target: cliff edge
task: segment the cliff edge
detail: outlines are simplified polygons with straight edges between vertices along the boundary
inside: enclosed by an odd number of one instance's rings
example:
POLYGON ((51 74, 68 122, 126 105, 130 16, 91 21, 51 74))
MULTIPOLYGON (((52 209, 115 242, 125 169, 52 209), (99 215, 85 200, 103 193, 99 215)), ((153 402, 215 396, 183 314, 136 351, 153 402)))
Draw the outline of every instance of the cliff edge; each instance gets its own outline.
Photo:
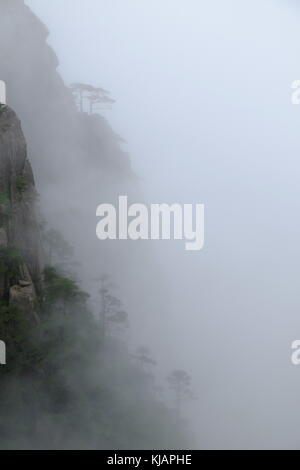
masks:
POLYGON ((1 299, 16 307, 21 311, 36 317, 35 310, 35 298, 41 286, 43 267, 43 260, 38 219, 36 209, 37 195, 31 165, 27 157, 26 142, 22 130, 20 121, 14 111, 6 105, 0 109, 0 295, 1 299))

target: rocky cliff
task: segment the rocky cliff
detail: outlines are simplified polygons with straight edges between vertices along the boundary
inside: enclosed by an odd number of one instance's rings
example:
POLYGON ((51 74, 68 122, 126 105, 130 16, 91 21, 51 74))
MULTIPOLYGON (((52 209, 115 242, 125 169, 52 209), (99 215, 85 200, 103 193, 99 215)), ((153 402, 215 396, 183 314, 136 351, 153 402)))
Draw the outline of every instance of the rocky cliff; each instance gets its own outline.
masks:
MULTIPOLYGON (((92 282, 102 274, 112 272, 133 298, 132 306, 139 315, 141 310, 146 318, 145 306, 148 302, 141 285, 152 295, 159 290, 154 288, 153 269, 149 271, 151 285, 143 279, 144 266, 148 266, 141 251, 135 252, 132 245, 114 244, 110 246, 100 244, 95 235, 95 210, 100 201, 112 202, 121 194, 127 194, 136 200, 137 182, 133 174, 128 156, 122 149, 120 140, 102 115, 90 115, 77 109, 72 94, 57 72, 58 60, 47 42, 48 30, 21 0, 0 0, 0 79, 6 81, 8 106, 0 109, 0 337, 7 345, 7 365, 0 368, 0 449, 82 449, 181 448, 184 444, 175 414, 164 405, 157 395, 151 376, 137 364, 123 339, 114 334, 103 339, 103 330, 97 320, 99 313, 98 283, 92 282), (30 163, 27 157, 27 146, 40 194, 41 211, 49 228, 58 229, 72 246, 80 264, 75 276, 53 265, 50 255, 44 270, 36 205, 37 195, 30 163), (89 302, 89 296, 81 287, 95 294, 96 303, 89 302), (130 273, 134 253, 137 262, 130 273), (38 316, 35 310, 37 297, 39 307, 38 316), (79 285, 74 278, 83 280, 79 285)), ((147 336, 149 322, 144 320, 147 336)), ((119 300, 109 295, 116 304, 119 300)))
POLYGON ((19 119, 12 109, 7 106, 0 109, 0 294, 1 298, 25 313, 35 316, 35 297, 40 288, 43 268, 43 261, 38 222, 36 211, 36 201, 37 197, 31 165, 27 157, 26 144, 19 119))
POLYGON ((25 4, 23 0, 0 0, 0 78, 7 83, 7 103, 13 107, 21 119, 37 180, 45 186, 60 182, 63 171, 68 171, 69 177, 73 178, 72 167, 81 164, 86 168, 91 167, 92 171, 110 171, 116 174, 129 174, 131 170, 128 155, 120 148, 119 139, 103 117, 78 113, 71 90, 64 83, 58 71, 59 60, 47 41, 49 33, 48 29, 25 4))
MULTIPOLYGON (((59 230, 74 248, 78 262, 82 263, 81 276, 85 288, 90 290, 90 279, 98 277, 102 265, 107 272, 108 267, 114 276, 124 277, 119 265, 124 266, 124 274, 128 280, 128 270, 129 260, 133 258, 126 246, 103 246, 95 236, 96 219, 95 214, 96 208, 101 201, 116 203, 120 194, 126 194, 134 201, 141 200, 137 179, 132 171, 130 160, 121 140, 111 127, 105 117, 99 114, 90 115, 77 109, 73 94, 59 73, 59 62, 56 54, 49 43, 49 33, 47 28, 26 5, 24 0, 0 0, 0 79, 5 81, 7 86, 7 104, 14 109, 21 121, 40 197, 41 211, 49 227, 59 230)), ((78 78, 75 74, 71 80, 77 83, 82 72, 79 63, 78 68, 78 78)), ((101 86, 101 76, 93 78, 93 86, 101 86)), ((69 54, 77 54, 72 49, 69 54)), ((116 281, 121 285, 121 278, 116 281)))

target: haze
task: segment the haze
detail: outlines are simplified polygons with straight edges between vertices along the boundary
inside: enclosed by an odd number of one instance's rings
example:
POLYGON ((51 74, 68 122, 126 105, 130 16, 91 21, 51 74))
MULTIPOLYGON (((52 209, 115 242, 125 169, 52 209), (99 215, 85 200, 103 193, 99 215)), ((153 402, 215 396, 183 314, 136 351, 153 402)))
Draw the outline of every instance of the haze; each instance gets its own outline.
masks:
POLYGON ((298 448, 300 369, 291 365, 291 343, 300 336, 300 278, 299 221, 300 147, 299 138, 300 107, 291 105, 291 82, 300 78, 299 24, 300 12, 296 2, 274 1, 202 0, 142 0, 26 0, 28 4, 50 29, 49 41, 59 55, 61 72, 66 83, 85 82, 108 89, 117 102, 105 115, 116 131, 124 138, 145 199, 150 203, 204 203, 206 210, 205 248, 200 252, 185 252, 182 242, 158 242, 153 245, 156 271, 149 265, 142 268, 148 275, 151 284, 142 286, 143 279, 137 279, 132 289, 137 298, 127 298, 134 311, 133 330, 137 341, 147 343, 161 362, 160 374, 163 378, 171 367, 185 368, 193 376, 193 388, 199 399, 185 406, 195 437, 192 448, 298 448), (154 277, 163 279, 162 292, 157 296, 154 286, 154 277))

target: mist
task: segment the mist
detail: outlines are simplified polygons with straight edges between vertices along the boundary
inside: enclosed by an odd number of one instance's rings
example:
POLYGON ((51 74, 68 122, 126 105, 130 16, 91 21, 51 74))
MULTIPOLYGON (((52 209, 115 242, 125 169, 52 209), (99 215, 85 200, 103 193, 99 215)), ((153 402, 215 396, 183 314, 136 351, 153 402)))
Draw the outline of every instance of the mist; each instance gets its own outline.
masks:
MULTIPOLYGON (((92 295, 91 302, 97 305, 97 287, 93 279, 106 273, 116 282, 118 294, 131 317, 127 341, 132 350, 141 345, 149 347, 158 363, 156 370, 157 381, 163 383, 171 369, 185 369, 191 376, 194 399, 183 404, 183 414, 191 431, 187 447, 199 449, 299 449, 298 429, 300 413, 298 405, 299 372, 291 362, 291 343, 297 338, 300 327, 299 312, 299 244, 300 224, 297 217, 299 206, 297 195, 300 179, 298 127, 300 108, 291 104, 291 83, 299 77, 299 9, 296 2, 270 1, 259 2, 179 0, 150 1, 126 0, 25 0, 27 4, 49 29, 48 42, 59 58, 59 72, 67 86, 78 81, 107 89, 116 101, 111 110, 101 110, 101 114, 123 140, 120 144, 123 165, 118 176, 95 172, 86 160, 78 161, 83 149, 70 147, 68 136, 75 125, 61 129, 61 140, 66 146, 66 157, 46 141, 50 159, 41 160, 35 149, 30 156, 41 196, 41 206, 49 224, 60 230, 73 246, 80 269, 80 283, 92 295), (123 193, 135 202, 154 203, 205 204, 205 246, 200 252, 186 252, 182 241, 101 242, 95 238, 97 204, 114 201, 123 193), (60 181, 57 176, 60 172, 68 176, 60 181)), ((22 124, 30 145, 32 125, 26 118, 22 124)), ((172 407, 172 395, 165 389, 165 400, 172 407)))

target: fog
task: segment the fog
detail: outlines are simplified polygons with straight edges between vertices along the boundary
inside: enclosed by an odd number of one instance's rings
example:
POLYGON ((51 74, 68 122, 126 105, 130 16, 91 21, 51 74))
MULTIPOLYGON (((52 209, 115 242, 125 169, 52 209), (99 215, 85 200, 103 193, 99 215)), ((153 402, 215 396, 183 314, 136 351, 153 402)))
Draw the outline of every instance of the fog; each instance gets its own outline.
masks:
MULTIPOLYGON (((298 129, 300 108, 291 104, 291 83, 300 76, 299 23, 300 11, 296 2, 285 1, 187 0, 142 0, 27 0, 26 2, 50 29, 49 41, 60 58, 59 70, 67 84, 85 82, 108 89, 116 102, 111 111, 103 112, 115 131, 127 141, 122 146, 130 155, 132 166, 139 179, 139 195, 149 203, 205 203, 205 248, 199 252, 185 252, 183 242, 142 242, 127 255, 116 252, 127 265, 117 266, 112 274, 119 284, 123 299, 131 313, 132 332, 130 342, 148 345, 159 362, 158 375, 163 379, 171 368, 185 368, 192 376, 193 389, 198 399, 186 404, 185 410, 195 437, 189 446, 203 449, 218 448, 299 448, 298 432, 300 417, 298 398, 300 383, 299 370, 291 364, 291 344, 300 334, 299 251, 300 224, 298 219, 300 174, 298 129)), ((86 263, 84 281, 93 276, 101 259, 85 243, 82 234, 86 231, 87 240, 93 236, 96 224, 90 216, 88 224, 83 220, 80 241, 70 227, 72 242, 78 246, 80 261, 86 263)), ((95 213, 97 202, 93 197, 94 205, 86 207, 86 212, 95 213)))

